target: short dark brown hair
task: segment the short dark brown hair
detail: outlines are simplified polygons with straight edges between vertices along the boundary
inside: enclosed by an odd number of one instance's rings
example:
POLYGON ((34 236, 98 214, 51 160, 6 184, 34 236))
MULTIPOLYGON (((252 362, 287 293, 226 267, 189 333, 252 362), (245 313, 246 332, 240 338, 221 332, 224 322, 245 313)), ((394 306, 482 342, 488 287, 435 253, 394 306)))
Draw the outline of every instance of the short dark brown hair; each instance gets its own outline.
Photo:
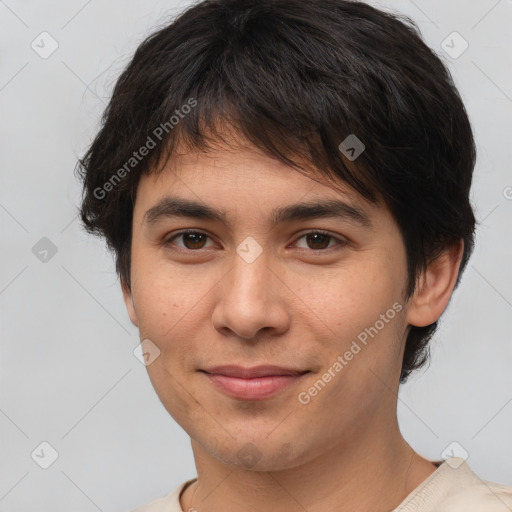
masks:
MULTIPOLYGON (((423 41, 416 23, 403 15, 387 13, 362 2, 339 0, 207 0, 197 3, 143 41, 116 83, 111 100, 103 115, 101 128, 76 168, 84 186, 80 215, 85 228, 91 233, 104 236, 116 259, 116 268, 122 283, 130 289, 130 257, 133 208, 139 179, 145 173, 160 172, 179 141, 204 151, 212 141, 223 138, 216 128, 223 123, 231 124, 247 140, 265 153, 303 171, 299 161, 307 161, 326 176, 344 182, 373 204, 382 199, 398 224, 405 244, 408 264, 408 284, 404 297, 412 296, 418 277, 441 251, 462 238, 464 249, 457 285, 474 245, 475 218, 469 197, 476 152, 471 126, 462 101, 445 64, 423 41), (348 135, 355 135, 365 146, 364 152, 353 162, 338 148, 348 135)), ((407 338, 400 379, 404 383, 411 372, 428 361, 428 345, 438 323, 423 327, 412 326, 407 338)))

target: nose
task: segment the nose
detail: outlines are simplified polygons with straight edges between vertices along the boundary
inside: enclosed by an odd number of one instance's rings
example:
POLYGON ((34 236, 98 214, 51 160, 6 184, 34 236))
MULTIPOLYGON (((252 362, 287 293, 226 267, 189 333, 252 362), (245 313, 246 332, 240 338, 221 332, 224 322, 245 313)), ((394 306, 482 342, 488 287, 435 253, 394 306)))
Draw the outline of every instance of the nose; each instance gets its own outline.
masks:
POLYGON ((279 271, 272 268, 264 251, 256 260, 249 262, 245 260, 236 253, 233 258, 232 268, 218 284, 216 301, 212 316, 212 321, 215 328, 225 336, 232 336, 254 341, 260 337, 263 330, 267 331, 266 336, 283 334, 290 328, 290 313, 289 309, 290 299, 293 293, 288 287, 283 276, 279 276, 279 271))

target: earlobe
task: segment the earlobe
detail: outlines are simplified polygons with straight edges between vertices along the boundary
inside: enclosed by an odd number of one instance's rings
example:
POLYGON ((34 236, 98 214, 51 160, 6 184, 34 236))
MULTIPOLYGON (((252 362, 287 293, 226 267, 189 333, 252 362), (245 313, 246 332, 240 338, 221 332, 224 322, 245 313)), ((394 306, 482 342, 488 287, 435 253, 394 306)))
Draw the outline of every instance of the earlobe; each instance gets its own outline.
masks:
POLYGON ((406 319, 407 323, 413 326, 422 327, 427 326, 437 321, 447 307, 456 283, 464 248, 463 240, 459 241, 446 248, 435 260, 430 263, 426 270, 421 276, 417 283, 415 292, 410 301, 410 306, 407 313, 406 319))
POLYGON ((126 284, 127 283, 122 283, 121 286, 124 300, 131 322, 137 327, 139 327, 137 315, 133 302, 133 298, 132 293, 130 289, 126 284))

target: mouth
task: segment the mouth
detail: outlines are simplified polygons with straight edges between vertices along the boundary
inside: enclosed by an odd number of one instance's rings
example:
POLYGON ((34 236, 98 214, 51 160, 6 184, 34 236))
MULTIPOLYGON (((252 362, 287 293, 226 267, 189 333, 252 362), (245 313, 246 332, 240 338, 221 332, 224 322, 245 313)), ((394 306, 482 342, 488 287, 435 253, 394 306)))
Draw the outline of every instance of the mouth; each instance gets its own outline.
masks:
POLYGON ((250 368, 246 368, 230 365, 213 367, 200 371, 206 375, 210 382, 216 389, 229 396, 235 399, 242 400, 263 400, 271 397, 300 380, 302 376, 310 372, 310 369, 306 371, 276 366, 259 366, 250 368))

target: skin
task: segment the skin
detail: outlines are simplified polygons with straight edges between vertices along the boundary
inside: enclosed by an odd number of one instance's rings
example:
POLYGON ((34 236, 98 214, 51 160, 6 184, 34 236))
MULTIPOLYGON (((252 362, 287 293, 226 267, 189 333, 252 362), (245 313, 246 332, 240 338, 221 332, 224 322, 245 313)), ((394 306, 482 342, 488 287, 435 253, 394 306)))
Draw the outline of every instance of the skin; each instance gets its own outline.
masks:
POLYGON ((123 283, 123 294, 131 321, 139 328, 141 340, 148 338, 161 352, 147 368, 152 383, 165 408, 190 436, 199 479, 181 494, 181 508, 200 512, 305 510, 309 512, 346 511, 390 511, 437 469, 435 465, 414 452, 399 432, 396 410, 402 354, 409 325, 428 326, 442 314, 453 291, 462 253, 462 242, 447 249, 424 273, 413 297, 406 302, 402 295, 407 280, 405 248, 397 225, 385 205, 372 205, 342 183, 337 187, 317 176, 306 176, 250 147, 233 149, 220 145, 207 153, 188 151, 172 159, 160 175, 143 176, 138 187, 133 218, 130 291, 123 283), (218 391, 198 369, 220 364, 237 364, 247 367, 265 363, 311 371, 270 399, 259 401, 237 400, 218 391), (371 229, 340 218, 293 221, 272 227, 267 219, 274 208, 313 199, 342 199, 363 209, 372 221, 371 229), (307 405, 299 403, 297 396, 317 381, 363 330, 374 324, 396 302, 403 308, 307 405), (151 226, 143 219, 146 212, 168 194, 195 200, 226 212, 231 228, 217 221, 189 218, 163 218, 151 226), (261 245, 262 253, 249 264, 235 250, 250 235, 261 245), (177 237, 170 243, 173 234, 190 227, 208 235, 206 239, 177 237), (247 468, 237 452, 251 444, 256 464, 247 468), (327 231, 334 239, 309 240, 304 235, 316 230, 327 231))

